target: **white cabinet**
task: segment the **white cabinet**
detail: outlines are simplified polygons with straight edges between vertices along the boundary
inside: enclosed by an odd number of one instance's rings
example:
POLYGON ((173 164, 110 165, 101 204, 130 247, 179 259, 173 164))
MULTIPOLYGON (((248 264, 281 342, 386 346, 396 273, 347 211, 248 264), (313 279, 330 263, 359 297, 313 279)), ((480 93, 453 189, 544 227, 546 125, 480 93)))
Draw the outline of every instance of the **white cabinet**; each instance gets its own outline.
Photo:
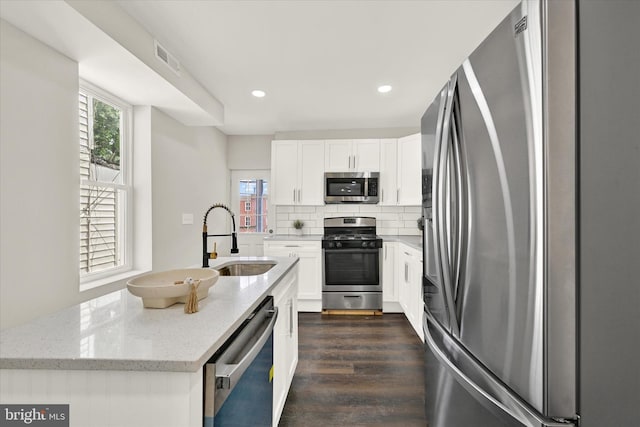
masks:
POLYGON ((380 204, 388 206, 398 205, 403 206, 411 206, 420 205, 422 201, 421 174, 421 134, 416 134, 397 139, 384 139, 380 141, 380 204))
POLYGON ((264 250, 265 256, 288 257, 298 257, 299 279, 298 291, 297 296, 300 301, 300 306, 303 311, 321 311, 322 289, 322 254, 320 241, 301 241, 297 240, 287 241, 277 241, 265 240, 264 245, 264 250))
POLYGON ((359 139, 357 140, 329 140, 325 142, 325 172, 378 172, 380 169, 380 141, 377 139, 359 139))
POLYGON ((397 142, 398 146, 397 154, 398 158, 397 188, 398 188, 397 205, 420 205, 422 201, 421 172, 421 135, 418 133, 407 137, 399 138, 397 142))
POLYGON ((379 204, 387 206, 395 206, 397 203, 398 188, 397 183, 397 173, 398 169, 397 160, 397 139, 382 139, 380 143, 380 200, 379 204))
POLYGON ((282 140, 272 142, 271 175, 271 202, 275 205, 324 205, 323 177, 324 171, 323 165, 320 159, 324 159, 324 141, 309 140, 301 141, 282 140))
POLYGON ((294 375, 298 360, 298 330, 297 287, 299 279, 299 268, 297 265, 281 282, 272 292, 274 299, 274 306, 278 308, 278 317, 274 328, 273 359, 273 427, 277 426, 285 404, 287 395, 294 375))
POLYGON ((398 289, 396 277, 396 259, 397 243, 393 243, 383 242, 383 272, 382 276, 383 294, 383 302, 398 302, 398 289))
POLYGON ((407 318, 419 337, 424 340, 422 329, 423 302, 422 283, 422 256, 421 252, 408 246, 403 244, 399 244, 398 249, 398 260, 396 277, 398 285, 399 302, 407 318))

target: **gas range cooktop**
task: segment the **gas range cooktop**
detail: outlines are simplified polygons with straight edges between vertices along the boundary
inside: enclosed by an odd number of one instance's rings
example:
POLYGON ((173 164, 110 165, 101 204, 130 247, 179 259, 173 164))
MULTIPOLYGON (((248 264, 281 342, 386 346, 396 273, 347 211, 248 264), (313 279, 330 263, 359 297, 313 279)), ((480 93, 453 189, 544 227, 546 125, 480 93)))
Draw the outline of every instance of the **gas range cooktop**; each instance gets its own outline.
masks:
POLYGON ((382 239, 376 235, 376 219, 369 217, 337 217, 335 218, 325 218, 324 223, 324 235, 322 241, 322 247, 326 249, 377 249, 382 247, 382 239))
POLYGON ((381 239, 377 235, 371 234, 334 234, 326 235, 326 233, 323 237, 324 240, 342 241, 345 240, 349 241, 350 240, 357 240, 361 241, 366 240, 372 240, 381 239))

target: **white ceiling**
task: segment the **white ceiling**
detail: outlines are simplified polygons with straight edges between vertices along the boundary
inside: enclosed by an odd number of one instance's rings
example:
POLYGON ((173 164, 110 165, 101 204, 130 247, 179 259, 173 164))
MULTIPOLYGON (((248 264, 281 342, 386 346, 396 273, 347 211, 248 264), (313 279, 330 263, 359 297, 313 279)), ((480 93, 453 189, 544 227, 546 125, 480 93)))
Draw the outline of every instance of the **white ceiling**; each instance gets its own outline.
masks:
POLYGON ((175 1, 124 0, 117 3, 173 54, 197 81, 225 106, 225 123, 219 129, 230 135, 264 135, 290 131, 418 127, 423 111, 449 76, 462 61, 520 0, 498 0, 330 1, 175 1), (382 84, 391 84, 394 90, 387 94, 379 94, 375 89, 382 84), (249 94, 255 88, 268 92, 266 98, 258 99, 249 94))

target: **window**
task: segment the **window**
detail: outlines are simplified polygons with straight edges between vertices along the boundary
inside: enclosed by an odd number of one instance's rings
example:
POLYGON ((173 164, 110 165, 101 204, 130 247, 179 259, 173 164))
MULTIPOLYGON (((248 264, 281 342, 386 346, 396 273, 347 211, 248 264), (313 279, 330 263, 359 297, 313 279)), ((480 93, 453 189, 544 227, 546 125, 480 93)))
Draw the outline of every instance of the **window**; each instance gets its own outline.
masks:
POLYGON ((127 269, 129 265, 127 248, 130 241, 127 235, 127 221, 132 192, 129 171, 129 144, 131 107, 114 97, 86 83, 81 82, 79 97, 80 191, 80 251, 79 268, 81 276, 96 278, 127 269))
POLYGON ((240 222, 239 233, 266 233, 268 229, 267 225, 268 207, 268 172, 262 171, 234 171, 234 176, 232 188, 232 210, 240 213, 240 222))

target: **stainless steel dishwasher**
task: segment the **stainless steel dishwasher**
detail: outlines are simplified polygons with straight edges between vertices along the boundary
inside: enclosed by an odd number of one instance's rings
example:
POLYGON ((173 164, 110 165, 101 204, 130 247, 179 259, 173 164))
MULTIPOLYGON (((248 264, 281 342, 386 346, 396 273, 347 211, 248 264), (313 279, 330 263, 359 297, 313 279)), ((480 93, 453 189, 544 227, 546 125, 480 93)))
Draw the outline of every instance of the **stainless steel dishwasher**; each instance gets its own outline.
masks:
POLYGON ((273 330, 278 313, 271 296, 265 299, 260 305, 242 324, 205 365, 204 374, 204 427, 245 426, 258 426, 271 427, 273 406, 273 330))

